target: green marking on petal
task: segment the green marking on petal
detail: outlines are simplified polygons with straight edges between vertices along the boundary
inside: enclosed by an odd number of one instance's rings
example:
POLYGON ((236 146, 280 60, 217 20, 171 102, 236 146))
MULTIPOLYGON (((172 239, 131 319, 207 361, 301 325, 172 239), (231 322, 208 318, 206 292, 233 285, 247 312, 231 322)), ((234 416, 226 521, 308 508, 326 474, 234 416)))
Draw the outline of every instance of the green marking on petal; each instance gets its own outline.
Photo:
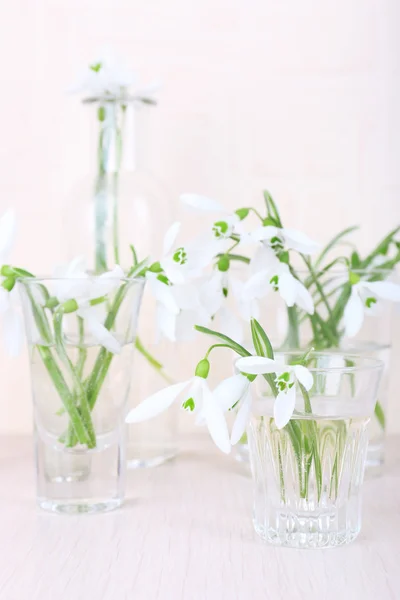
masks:
POLYGON ((193 412, 195 408, 195 404, 193 398, 189 398, 189 399, 185 401, 182 405, 182 407, 183 409, 188 411, 193 412))
POLYGON ((370 307, 377 303, 377 299, 373 297, 369 297, 365 300, 365 304, 367 308, 372 308, 370 307))
POLYGON ((212 228, 212 230, 217 238, 221 237, 228 232, 228 227, 229 229, 228 223, 224 221, 217 221, 219 222, 215 222, 212 228))
POLYGON ((177 263, 181 265, 185 264, 187 261, 187 254, 184 248, 182 247, 177 249, 173 255, 173 260, 177 263))
POLYGON ((170 285, 170 282, 167 276, 163 274, 159 274, 157 277, 158 280, 163 283, 167 285, 170 285))
POLYGON ((93 71, 97 73, 101 70, 102 66, 102 64, 103 63, 99 62, 88 66, 93 71))

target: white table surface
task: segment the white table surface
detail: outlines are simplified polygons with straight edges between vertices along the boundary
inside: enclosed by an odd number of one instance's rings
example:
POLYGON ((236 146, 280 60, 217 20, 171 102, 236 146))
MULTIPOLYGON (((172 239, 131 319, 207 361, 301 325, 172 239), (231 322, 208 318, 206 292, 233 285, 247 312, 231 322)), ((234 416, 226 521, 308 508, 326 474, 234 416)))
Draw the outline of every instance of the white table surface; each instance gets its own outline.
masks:
POLYGON ((150 470, 131 472, 129 476, 128 498, 123 509, 103 515, 57 516, 40 511, 34 502, 34 473, 30 437, 0 438, 0 600, 289 600, 400 600, 400 438, 390 439, 390 457, 383 478, 366 480, 364 490, 364 526, 359 538, 349 546, 333 550, 307 551, 271 547, 262 543, 254 533, 251 521, 251 481, 241 466, 219 453, 205 437, 183 444, 182 454, 172 463, 150 470))

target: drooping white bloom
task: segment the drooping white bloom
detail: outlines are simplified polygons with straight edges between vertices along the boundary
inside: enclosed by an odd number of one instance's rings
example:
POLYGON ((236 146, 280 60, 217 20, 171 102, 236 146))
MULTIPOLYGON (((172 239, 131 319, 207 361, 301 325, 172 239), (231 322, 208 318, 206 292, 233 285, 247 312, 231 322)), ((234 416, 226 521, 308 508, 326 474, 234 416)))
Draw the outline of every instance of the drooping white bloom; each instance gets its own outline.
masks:
POLYGON ((201 243, 203 246, 209 244, 214 244, 215 250, 214 256, 220 252, 232 235, 239 235, 247 243, 248 239, 248 235, 244 229, 243 222, 236 212, 229 211, 221 204, 215 200, 201 195, 188 193, 180 196, 181 201, 185 207, 192 211, 203 213, 220 214, 220 218, 214 217, 215 220, 205 235, 201 237, 201 243))
POLYGON ((172 285, 162 274, 147 272, 146 275, 150 290, 157 303, 157 331, 171 341, 189 341, 194 335, 194 324, 205 325, 210 321, 210 316, 201 304, 199 294, 199 290, 196 284, 190 281, 179 284, 172 285))
POLYGON ((241 381, 247 379, 236 375, 221 382, 212 392, 209 388, 206 379, 196 376, 184 382, 167 387, 149 397, 129 413, 126 418, 126 423, 137 423, 153 418, 166 410, 180 397, 184 398, 182 405, 185 409, 195 413, 197 423, 206 425, 215 444, 225 453, 229 453, 231 448, 228 429, 224 415, 227 397, 232 406, 240 398, 243 392, 245 382, 240 386, 241 381))
MULTIPOLYGON (((16 284, 10 292, 1 285, 6 278, 0 276, 0 314, 2 318, 3 343, 8 354, 13 357, 17 356, 21 350, 23 342, 23 327, 19 294, 16 284)), ((14 211, 8 210, 0 219, 0 266, 7 263, 14 244, 16 231, 16 219, 14 211)))
POLYGON ((305 286, 297 279, 291 273, 288 265, 280 261, 271 248, 261 247, 256 253, 250 264, 250 267, 253 274, 246 283, 243 292, 244 297, 256 299, 265 297, 272 290, 277 291, 288 306, 291 307, 297 305, 308 313, 313 315, 314 309, 314 303, 311 295, 305 286))
POLYGON ((345 307, 343 317, 345 329, 345 335, 349 337, 355 336, 360 330, 364 321, 365 314, 373 315, 379 305, 379 300, 387 300, 396 302, 400 302, 400 286, 392 282, 382 281, 374 282, 364 281, 360 281, 352 286, 351 295, 345 307))
POLYGON ((72 93, 84 92, 96 96, 110 95, 114 96, 118 96, 130 89, 136 98, 152 98, 153 94, 159 89, 160 85, 155 82, 148 86, 140 88, 137 73, 128 68, 122 59, 108 46, 102 48, 95 58, 88 65, 81 73, 76 83, 67 90, 72 93))
POLYGON ((121 345, 103 324, 98 313, 100 307, 91 305, 91 301, 106 296, 116 290, 121 285, 121 281, 125 276, 123 269, 118 264, 110 271, 94 277, 88 275, 85 268, 85 262, 83 258, 79 257, 69 263, 55 268, 52 291, 61 304, 69 300, 75 300, 79 307, 74 313, 82 318, 95 339, 110 352, 118 354, 121 350, 121 345))
POLYGON ((284 365, 279 361, 264 357, 255 356, 239 358, 236 362, 236 367, 243 373, 258 375, 260 374, 275 373, 276 375, 275 383, 279 391, 274 403, 274 417, 277 428, 281 429, 288 423, 292 416, 295 408, 296 398, 296 381, 303 385, 306 390, 310 390, 313 385, 313 377, 311 372, 305 367, 301 365, 284 365))
POLYGON ((319 248, 319 244, 310 239, 307 235, 299 231, 289 228, 280 228, 269 225, 267 226, 260 227, 251 233, 250 236, 254 241, 261 241, 267 244, 276 251, 280 251, 286 249, 291 250, 289 249, 295 250, 303 254, 311 254, 319 248))

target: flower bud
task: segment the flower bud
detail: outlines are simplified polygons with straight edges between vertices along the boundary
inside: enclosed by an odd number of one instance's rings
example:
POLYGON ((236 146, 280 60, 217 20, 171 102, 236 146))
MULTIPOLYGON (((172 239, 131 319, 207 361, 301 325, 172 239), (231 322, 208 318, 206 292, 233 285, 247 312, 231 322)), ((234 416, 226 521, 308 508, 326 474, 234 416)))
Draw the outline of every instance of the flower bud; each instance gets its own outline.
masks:
POLYGON ((9 265, 4 265, 1 267, 0 274, 5 277, 12 276, 14 275, 14 271, 12 267, 9 265))
POLYGON ((225 272, 229 270, 230 262, 229 257, 226 255, 224 255, 219 258, 217 265, 218 270, 222 272, 225 272))
POLYGON ((54 297, 49 297, 46 302, 45 307, 51 309, 56 307, 57 305, 58 307, 59 302, 57 298, 53 296, 54 297))
POLYGON ((15 281, 15 277, 11 276, 8 276, 2 283, 2 287, 9 292, 14 288, 16 280, 15 281))
POLYGON ((208 360, 206 359, 202 359, 197 365, 195 372, 195 375, 202 378, 206 379, 208 376, 210 368, 210 364, 208 360))
POLYGON ((360 277, 358 274, 351 271, 349 273, 349 281, 351 285, 354 285, 360 282, 360 277))
POLYGON ((69 300, 68 300, 61 305, 64 313, 70 313, 74 312, 79 308, 78 304, 75 299, 71 299, 69 300))
POLYGON ((239 218, 241 220, 245 219, 248 216, 249 212, 249 208, 240 208, 235 211, 235 213, 239 218))

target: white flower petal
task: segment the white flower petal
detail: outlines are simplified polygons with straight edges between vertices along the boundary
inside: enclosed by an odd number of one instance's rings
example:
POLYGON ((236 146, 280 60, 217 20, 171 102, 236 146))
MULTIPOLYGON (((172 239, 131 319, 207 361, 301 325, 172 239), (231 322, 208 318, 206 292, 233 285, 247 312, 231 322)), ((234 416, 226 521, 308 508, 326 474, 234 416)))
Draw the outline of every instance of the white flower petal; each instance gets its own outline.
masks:
POLYGON ((158 415, 168 409, 190 382, 191 380, 172 385, 159 391, 147 398, 139 405, 129 412, 125 420, 126 423, 138 423, 152 418, 158 415))
POLYGON ((355 336, 361 328, 364 320, 364 305, 359 295, 357 285, 354 285, 352 289, 351 295, 345 307, 343 317, 345 329, 345 335, 349 337, 355 336))
POLYGON ((307 288, 299 281, 297 281, 296 288, 296 299, 295 303, 302 309, 306 311, 309 314, 314 314, 314 304, 313 299, 307 288))
POLYGON ((231 447, 229 433, 226 421, 222 410, 217 403, 213 401, 213 395, 207 390, 204 395, 204 399, 203 412, 210 435, 214 442, 220 450, 227 454, 231 452, 231 447))
POLYGON ((273 226, 264 226, 258 228, 250 233, 250 238, 251 237, 253 241, 257 242, 262 241, 270 241, 273 237, 280 236, 280 231, 277 227, 273 226))
POLYGON ((218 202, 202 195, 186 193, 181 195, 180 198, 181 202, 186 206, 192 209, 207 212, 218 212, 227 213, 228 211, 218 202))
POLYGON ((312 373, 303 365, 296 365, 292 368, 298 380, 304 387, 308 392, 312 387, 314 382, 312 373))
POLYGON ((181 226, 181 222, 174 222, 169 228, 166 233, 164 237, 163 246, 163 256, 167 255, 173 248, 175 242, 180 230, 181 226))
POLYGON ((176 302, 172 291, 172 287, 158 280, 157 277, 152 276, 152 274, 147 274, 147 279, 152 293, 156 300, 161 304, 169 311, 173 314, 179 314, 179 308, 176 302))
POLYGON ((173 313, 168 310, 163 306, 157 306, 157 328, 159 333, 172 342, 176 342, 176 329, 177 315, 173 313))
POLYGON ((288 228, 284 228, 282 231, 285 240, 285 244, 288 249, 292 249, 305 254, 311 254, 317 250, 321 245, 312 240, 304 233, 293 229, 288 228))
POLYGON ((187 265, 183 265, 178 263, 171 258, 168 257, 161 260, 160 264, 170 282, 174 284, 183 284, 186 278, 185 271, 187 275, 187 265))
POLYGON ((246 430, 249 419, 250 419, 252 398, 250 388, 249 388, 245 397, 237 413, 232 430, 231 437, 231 444, 233 445, 239 442, 246 430))
POLYGON ((267 271, 271 273, 270 277, 274 274, 280 272, 282 264, 276 256, 273 250, 269 247, 262 245, 256 251, 253 257, 250 262, 250 273, 254 274, 260 271, 267 271))
POLYGON ((239 358, 236 362, 235 365, 238 370, 244 373, 259 375, 257 374, 273 373, 277 369, 281 367, 278 362, 272 359, 266 357, 252 356, 239 358))
POLYGON ((0 314, 1 314, 5 313, 10 306, 10 293, 1 286, 0 287, 0 314))
POLYGON ((200 306, 199 303, 199 294, 197 289, 195 285, 191 284, 187 284, 183 285, 176 285, 171 287, 172 293, 176 303, 179 308, 187 310, 193 310, 200 306))
POLYGON ((76 314, 84 319, 90 332, 97 341, 110 352, 118 355, 121 351, 121 345, 96 317, 95 313, 92 312, 91 308, 87 308, 83 309, 79 309, 76 314))
POLYGON ((249 386, 250 382, 246 377, 240 374, 237 374, 225 379, 214 389, 213 394, 214 402, 217 402, 221 409, 225 412, 240 400, 249 386))
POLYGON ((274 418, 276 426, 279 430, 287 424, 291 418, 293 414, 295 406, 296 394, 295 385, 286 392, 280 392, 276 398, 274 404, 274 418))
POLYGON ((269 271, 265 270, 266 271, 260 271, 251 276, 245 284, 242 293, 243 299, 247 300, 251 300, 255 298, 259 299, 264 297, 272 290, 270 280, 269 271))
POLYGON ((21 351, 23 340, 23 328, 22 319, 19 312, 10 308, 4 312, 3 319, 3 329, 4 345, 9 356, 14 357, 18 356, 21 351))
POLYGON ((370 290, 375 295, 380 298, 396 302, 400 302, 400 285, 396 284, 392 282, 383 281, 381 282, 362 282, 362 286, 370 290))
POLYGON ((224 287, 223 279, 220 272, 211 275, 213 276, 200 286, 199 293, 200 303, 210 316, 214 316, 222 306, 224 299, 222 288, 224 287))
POLYGON ((8 210, 0 219, 0 259, 2 263, 6 261, 14 243, 15 238, 16 226, 16 219, 15 214, 13 210, 8 210))
POLYGON ((279 292, 288 307, 293 307, 296 301, 297 291, 297 280, 288 272, 279 274, 279 279, 278 284, 279 292))

